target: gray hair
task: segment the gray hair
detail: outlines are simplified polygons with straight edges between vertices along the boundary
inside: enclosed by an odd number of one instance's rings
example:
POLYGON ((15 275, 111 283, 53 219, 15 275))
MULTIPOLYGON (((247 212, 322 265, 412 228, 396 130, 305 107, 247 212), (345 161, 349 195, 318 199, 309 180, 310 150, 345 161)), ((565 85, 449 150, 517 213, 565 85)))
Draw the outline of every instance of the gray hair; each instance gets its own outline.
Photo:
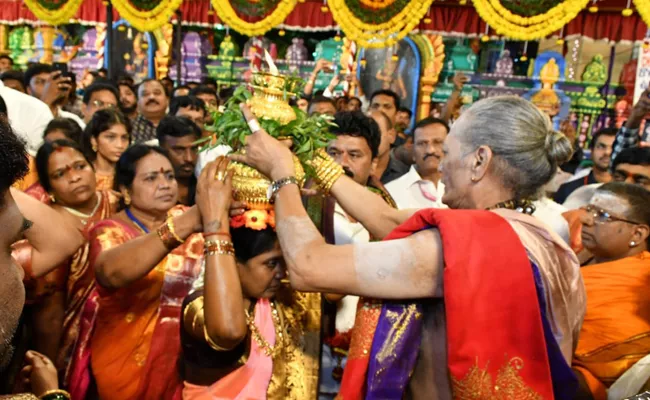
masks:
POLYGON ((460 136, 461 142, 472 151, 483 145, 488 146, 495 156, 494 173, 502 178, 504 186, 514 192, 514 197, 519 199, 535 197, 543 186, 552 179, 559 165, 569 160, 572 155, 572 145, 565 135, 554 130, 549 117, 529 101, 513 96, 500 96, 482 100, 471 106, 465 113, 463 131, 460 136))

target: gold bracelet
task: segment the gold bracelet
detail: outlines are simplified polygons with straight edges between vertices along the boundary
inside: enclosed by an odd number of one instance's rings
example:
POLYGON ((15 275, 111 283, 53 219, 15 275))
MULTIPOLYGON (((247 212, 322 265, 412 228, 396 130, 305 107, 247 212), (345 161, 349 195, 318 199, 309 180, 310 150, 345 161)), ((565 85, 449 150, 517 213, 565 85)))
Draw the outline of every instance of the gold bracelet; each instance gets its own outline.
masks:
POLYGON ((215 240, 204 241, 204 254, 208 256, 213 255, 224 255, 233 256, 235 255, 234 246, 231 241, 220 240, 214 241, 215 240))
POLYGON ((180 243, 184 243, 184 240, 179 237, 176 233, 175 230, 175 226, 173 220, 173 219, 170 215, 167 219, 167 222, 166 222, 169 227, 169 230, 172 236, 180 243))
POLYGON ((315 171, 315 180, 326 196, 329 192, 334 183, 344 174, 343 168, 337 163, 326 153, 324 149, 319 149, 316 153, 314 157, 309 163, 315 171))
POLYGON ((173 250, 181 244, 171 233, 169 224, 166 222, 160 226, 157 230, 157 234, 165 246, 169 250, 173 250))
POLYGON ((39 399, 42 400, 69 400, 71 397, 69 393, 67 391, 59 389, 54 389, 56 390, 51 390, 47 391, 40 396, 39 399))

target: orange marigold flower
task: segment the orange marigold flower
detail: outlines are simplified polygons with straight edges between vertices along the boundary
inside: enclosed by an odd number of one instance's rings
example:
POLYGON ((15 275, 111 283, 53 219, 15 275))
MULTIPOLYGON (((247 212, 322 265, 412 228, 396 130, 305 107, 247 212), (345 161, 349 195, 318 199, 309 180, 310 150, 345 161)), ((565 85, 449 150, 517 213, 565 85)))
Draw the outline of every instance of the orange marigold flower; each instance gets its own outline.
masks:
POLYGON ((268 214, 266 211, 260 210, 250 210, 245 212, 244 216, 246 221, 246 227, 255 230, 263 230, 267 228, 267 224, 268 214))
POLYGON ((233 228, 238 228, 242 227, 246 224, 246 220, 244 216, 245 215, 239 215, 231 217, 230 222, 230 226, 233 228))
POLYGON ((274 210, 269 210, 268 213, 268 217, 267 221, 269 225, 273 228, 275 228, 276 225, 275 214, 274 210))

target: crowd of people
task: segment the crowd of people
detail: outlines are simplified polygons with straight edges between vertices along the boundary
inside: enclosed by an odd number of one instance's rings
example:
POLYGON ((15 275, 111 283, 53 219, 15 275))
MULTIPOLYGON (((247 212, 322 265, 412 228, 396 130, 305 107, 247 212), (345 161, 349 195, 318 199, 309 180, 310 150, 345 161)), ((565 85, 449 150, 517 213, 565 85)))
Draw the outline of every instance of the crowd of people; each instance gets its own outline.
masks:
POLYGON ((136 84, 127 75, 111 81, 102 70, 78 80, 45 64, 32 64, 24 73, 13 70, 11 59, 3 55, 0 60, 0 217, 4 278, 0 280, 0 398, 83 399, 538 399, 623 399, 650 390, 650 296, 644 285, 650 280, 650 148, 640 141, 639 128, 650 107, 650 96, 642 95, 622 129, 607 128, 594 133, 586 158, 569 123, 556 132, 548 116, 524 99, 507 96, 481 100, 460 113, 459 94, 467 79, 454 76, 454 93, 443 109, 419 120, 392 90, 377 90, 367 98, 354 78, 347 78, 357 91, 334 97, 338 76, 324 92, 313 90, 318 74, 329 67, 328 61, 318 61, 301 97, 291 103, 305 114, 331 114, 333 140, 310 162, 315 174, 312 189, 299 189, 291 149, 265 132, 247 106, 241 108, 251 130, 242 153, 223 145, 199 154, 197 140, 209 136, 213 114, 234 92, 210 79, 175 86, 171 79, 148 79, 136 84), (250 165, 272 181, 266 210, 233 199, 233 162, 250 165))

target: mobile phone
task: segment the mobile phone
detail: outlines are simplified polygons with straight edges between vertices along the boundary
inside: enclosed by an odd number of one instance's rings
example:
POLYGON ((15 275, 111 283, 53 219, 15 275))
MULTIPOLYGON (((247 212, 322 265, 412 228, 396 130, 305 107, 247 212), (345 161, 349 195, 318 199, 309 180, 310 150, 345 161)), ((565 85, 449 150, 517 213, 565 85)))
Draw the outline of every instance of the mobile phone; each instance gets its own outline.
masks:
POLYGON ((53 63, 53 69, 56 71, 60 71, 62 75, 68 74, 67 73, 68 71, 68 67, 67 63, 53 63))

